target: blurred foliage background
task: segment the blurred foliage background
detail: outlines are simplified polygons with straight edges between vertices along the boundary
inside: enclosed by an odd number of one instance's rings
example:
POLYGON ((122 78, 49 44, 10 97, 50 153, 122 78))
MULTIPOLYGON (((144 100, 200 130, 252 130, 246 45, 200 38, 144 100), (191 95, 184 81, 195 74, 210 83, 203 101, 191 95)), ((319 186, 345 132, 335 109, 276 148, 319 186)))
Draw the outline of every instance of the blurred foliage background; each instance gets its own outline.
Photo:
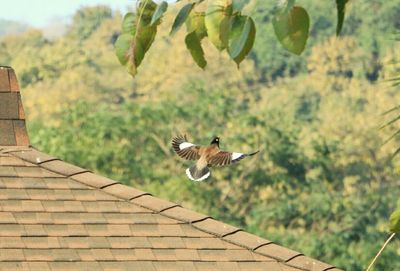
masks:
MULTIPOLYGON (((397 127, 389 127, 382 131, 377 130, 386 120, 382 113, 400 103, 400 95, 383 81, 399 73, 400 47, 390 36, 400 28, 400 0, 353 1, 348 7, 342 38, 335 38, 336 17, 334 1, 297 1, 308 10, 311 17, 311 33, 306 50, 300 58, 283 50, 275 37, 270 23, 274 1, 252 0, 246 11, 254 16, 258 28, 254 50, 238 71, 225 54, 220 55, 212 46, 204 45, 209 64, 204 72, 196 67, 184 44, 184 30, 170 40, 168 33, 174 13, 169 12, 160 27, 160 33, 134 79, 129 76, 114 55, 113 45, 119 34, 121 15, 104 6, 82 8, 75 15, 72 23, 61 37, 49 39, 39 30, 31 29, 22 33, 0 36, 0 64, 12 66, 16 70, 22 90, 32 144, 39 149, 96 172, 207 214, 283 245, 350 271, 364 270, 388 235, 387 219, 399 202, 400 185, 397 158, 391 161, 391 155, 400 143, 397 139, 381 145, 397 127), (179 159, 173 152, 170 145, 171 137, 179 133, 186 133, 194 143, 208 144, 213 135, 221 136, 221 148, 236 151, 262 150, 258 155, 232 167, 214 170, 212 178, 205 182, 195 183, 188 180, 183 170, 190 164, 179 159)), ((398 237, 385 251, 376 266, 376 270, 400 270, 400 242, 398 237)))

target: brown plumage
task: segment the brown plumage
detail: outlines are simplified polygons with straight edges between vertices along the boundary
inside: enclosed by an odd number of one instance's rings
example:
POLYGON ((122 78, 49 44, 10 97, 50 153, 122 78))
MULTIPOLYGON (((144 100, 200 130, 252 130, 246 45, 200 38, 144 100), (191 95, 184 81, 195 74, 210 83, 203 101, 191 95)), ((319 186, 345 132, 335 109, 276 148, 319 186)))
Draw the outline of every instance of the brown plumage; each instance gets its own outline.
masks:
POLYGON ((221 151, 219 148, 219 137, 214 137, 209 146, 199 146, 188 142, 186 136, 175 136, 172 141, 172 146, 175 152, 181 157, 187 160, 197 160, 196 164, 186 170, 187 176, 192 180, 196 181, 200 181, 204 180, 210 176, 209 167, 214 166, 223 166, 231 164, 241 160, 246 157, 251 156, 259 152, 258 151, 248 154, 233 152, 221 151))

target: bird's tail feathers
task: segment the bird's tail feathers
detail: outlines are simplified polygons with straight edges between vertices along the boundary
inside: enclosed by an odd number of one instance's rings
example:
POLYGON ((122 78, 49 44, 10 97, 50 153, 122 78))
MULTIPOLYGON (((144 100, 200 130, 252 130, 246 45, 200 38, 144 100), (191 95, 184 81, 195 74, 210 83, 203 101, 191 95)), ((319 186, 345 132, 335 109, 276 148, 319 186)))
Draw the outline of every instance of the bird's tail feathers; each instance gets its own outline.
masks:
POLYGON ((246 154, 246 156, 252 156, 258 153, 260 150, 258 150, 252 153, 246 154))
POLYGON ((186 174, 188 177, 190 179, 194 181, 202 181, 206 179, 211 175, 210 170, 206 167, 202 169, 201 170, 197 169, 196 165, 194 165, 189 168, 186 169, 186 174))

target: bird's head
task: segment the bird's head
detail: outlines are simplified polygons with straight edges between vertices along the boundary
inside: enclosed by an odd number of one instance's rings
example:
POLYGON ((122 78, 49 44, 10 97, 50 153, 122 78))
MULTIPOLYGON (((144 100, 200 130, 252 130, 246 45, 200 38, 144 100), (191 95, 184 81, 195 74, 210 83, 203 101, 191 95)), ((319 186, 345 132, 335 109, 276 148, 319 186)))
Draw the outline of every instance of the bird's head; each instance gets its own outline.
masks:
POLYGON ((217 136, 215 136, 212 140, 210 144, 215 144, 219 147, 220 138, 217 136))

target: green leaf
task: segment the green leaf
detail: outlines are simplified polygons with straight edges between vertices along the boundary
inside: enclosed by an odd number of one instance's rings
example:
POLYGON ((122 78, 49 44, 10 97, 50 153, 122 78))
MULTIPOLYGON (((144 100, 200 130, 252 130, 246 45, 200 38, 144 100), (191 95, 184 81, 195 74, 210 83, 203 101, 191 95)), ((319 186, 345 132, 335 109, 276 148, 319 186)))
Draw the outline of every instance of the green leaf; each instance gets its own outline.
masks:
POLYGON ((133 76, 137 73, 137 69, 154 40, 157 30, 158 23, 151 25, 151 21, 157 7, 157 5, 152 1, 144 0, 146 1, 140 1, 138 5, 137 14, 129 13, 125 15, 122 25, 122 33, 118 38, 115 44, 115 51, 120 63, 126 67, 129 73, 133 76))
POLYGON ((204 69, 207 64, 207 62, 204 57, 204 52, 201 46, 201 41, 207 34, 207 30, 206 32, 204 17, 205 19, 205 12, 192 12, 186 21, 186 25, 188 34, 185 39, 186 46, 190 52, 193 58, 196 63, 200 68, 204 69))
POLYGON ((195 31, 193 31, 186 36, 185 41, 186 45, 192 56, 192 57, 196 63, 200 68, 204 69, 207 64, 207 62, 204 57, 204 52, 201 46, 201 40, 197 35, 195 31))
POLYGON ((168 7, 168 3, 164 1, 159 5, 158 4, 157 8, 152 17, 151 23, 150 24, 152 25, 160 20, 160 19, 166 11, 168 7))
POLYGON ((339 36, 342 29, 343 24, 345 16, 345 7, 349 0, 336 0, 337 12, 337 18, 338 18, 336 30, 336 35, 339 36))
POLYGON ((134 14, 130 12, 124 16, 122 24, 122 33, 129 33, 133 34, 135 29, 135 14, 134 14))
POLYGON ((272 21, 275 33, 278 39, 284 48, 295 54, 300 55, 303 51, 305 47, 309 34, 309 25, 310 21, 309 16, 307 12, 303 7, 295 6, 287 12, 283 11, 277 13, 274 17, 272 21))
POLYGON ((214 1, 209 1, 205 17, 205 24, 207 31, 208 38, 211 42, 217 49, 221 51, 226 48, 227 48, 229 35, 230 21, 232 13, 232 6, 230 0, 212 0, 214 1))
POLYGON ((128 50, 133 40, 132 35, 125 33, 127 34, 121 34, 116 41, 114 47, 115 45, 115 51, 118 58, 121 64, 124 65, 126 64, 128 60, 127 55, 128 50))
POLYGON ((398 209, 392 213, 389 220, 389 228, 392 233, 399 233, 400 231, 400 209, 398 209))
POLYGON ((256 30, 254 22, 251 17, 238 15, 233 18, 233 20, 230 32, 229 43, 229 47, 228 51, 231 58, 236 62, 238 67, 245 57, 246 57, 253 47, 256 33, 256 30))
POLYGON ((175 19, 172 27, 170 33, 170 35, 174 35, 180 28, 185 22, 189 15, 195 4, 196 3, 188 3, 190 4, 186 4, 178 13, 175 19))
POLYGON ((194 31, 195 31, 200 40, 205 37, 207 36, 207 30, 206 32, 204 17, 205 19, 205 13, 203 12, 191 12, 187 20, 186 21, 187 32, 190 33, 194 31))
POLYGON ((231 26, 231 18, 230 16, 226 16, 221 22, 220 27, 220 41, 222 42, 223 48, 227 48, 229 44, 229 34, 231 26))

